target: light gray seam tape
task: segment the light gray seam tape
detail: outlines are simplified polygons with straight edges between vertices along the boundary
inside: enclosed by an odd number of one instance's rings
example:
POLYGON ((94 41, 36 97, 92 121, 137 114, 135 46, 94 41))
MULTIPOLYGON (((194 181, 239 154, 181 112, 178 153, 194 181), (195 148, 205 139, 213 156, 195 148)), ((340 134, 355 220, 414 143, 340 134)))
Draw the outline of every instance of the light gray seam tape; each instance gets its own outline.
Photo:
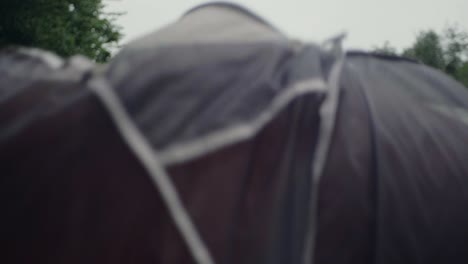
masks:
POLYGON ((22 53, 31 57, 36 58, 42 61, 46 64, 52 69, 57 69, 63 66, 65 62, 63 59, 53 53, 35 48, 24 48, 22 47, 17 50, 20 53, 22 53))
POLYGON ((195 140, 184 143, 176 144, 158 153, 161 162, 165 165, 180 163, 209 153, 226 146, 252 137, 273 118, 280 111, 295 98, 304 94, 316 92, 325 92, 327 85, 321 78, 313 78, 302 81, 296 83, 282 94, 276 97, 266 110, 265 110, 251 122, 241 124, 214 132, 195 140))
MULTIPOLYGON (((311 198, 311 208, 309 214, 309 224, 304 251, 303 264, 313 264, 317 230, 318 199, 319 185, 327 159, 335 126, 340 92, 339 86, 340 78, 343 66, 345 60, 345 56, 342 51, 341 47, 340 47, 334 51, 338 58, 331 71, 328 84, 329 89, 326 97, 320 108, 320 125, 316 149, 312 165, 312 175, 311 198)), ((341 46, 341 36, 335 44, 341 46)))
POLYGON ((463 108, 459 107, 448 106, 440 104, 428 104, 429 107, 438 112, 456 121, 466 124, 464 125, 468 125, 468 110, 463 108))
POLYGON ((177 191, 172 181, 160 162, 157 156, 153 151, 149 143, 134 124, 121 103, 119 99, 107 82, 99 77, 96 77, 89 82, 89 88, 94 92, 104 105, 114 122, 124 140, 140 161, 150 176, 155 186, 160 193, 177 227, 197 264, 214 264, 213 260, 207 248, 196 229, 188 213, 184 207, 181 201, 177 191))

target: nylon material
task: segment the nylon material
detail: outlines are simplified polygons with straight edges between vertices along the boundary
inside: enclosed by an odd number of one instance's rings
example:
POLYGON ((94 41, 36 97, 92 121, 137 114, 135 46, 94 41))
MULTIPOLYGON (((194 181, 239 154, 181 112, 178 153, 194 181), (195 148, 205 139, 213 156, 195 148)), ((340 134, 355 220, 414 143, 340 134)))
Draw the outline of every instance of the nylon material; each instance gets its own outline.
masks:
POLYGON ((319 47, 315 45, 309 44, 301 48, 300 52, 295 54, 293 59, 286 62, 288 64, 285 68, 289 69, 287 75, 288 81, 294 82, 308 79, 312 77, 319 77, 325 80, 328 79, 326 73, 323 68, 323 61, 321 57, 322 53, 319 47))
POLYGON ((434 105, 430 107, 434 108, 437 111, 442 113, 447 116, 453 119, 463 123, 468 126, 468 110, 461 108, 453 107, 442 105, 434 105))
MULTIPOLYGON (((451 134, 463 134, 463 123, 457 127, 452 124, 446 119, 427 113, 426 109, 421 107, 407 107, 399 105, 389 107, 394 108, 398 107, 400 111, 397 112, 392 115, 380 115, 378 116, 387 122, 383 123, 377 122, 377 126, 378 132, 387 148, 395 148, 395 146, 402 146, 395 150, 398 154, 393 160, 401 162, 401 168, 411 168, 412 164, 407 162, 411 159, 414 163, 416 159, 422 166, 417 174, 412 175, 417 178, 419 174, 424 175, 423 179, 432 184, 437 185, 438 179, 436 178, 431 179, 431 171, 425 169, 432 167, 428 160, 422 158, 429 153, 437 153, 441 162, 447 165, 451 175, 463 175, 462 171, 455 172, 459 167, 456 161, 464 163, 460 160, 456 160, 458 156, 451 157, 448 146, 455 147, 462 142, 455 143, 451 140, 440 140, 446 137, 446 132, 444 128, 436 124, 445 124, 451 127, 452 131, 451 134), (402 158, 409 155, 413 157, 406 159, 402 158), (454 133, 459 130, 462 133, 454 133), (388 126, 392 123, 394 127, 388 126), (424 114, 426 118, 421 118, 424 114), (409 145, 407 142, 413 142, 409 145), (443 145, 441 141, 445 141, 443 145)), ((465 154, 468 155, 468 150, 465 154)))
POLYGON ((468 92, 446 76, 422 66, 412 64, 408 67, 400 62, 396 63, 400 67, 392 67, 390 62, 379 63, 374 59, 361 59, 356 62, 353 58, 355 74, 361 77, 363 89, 368 96, 376 129, 378 173, 377 220, 376 263, 416 263, 464 262, 468 256, 463 249, 467 247, 466 238, 467 231, 464 224, 468 221, 468 214, 458 209, 468 205, 468 195, 464 187, 468 185, 466 158, 468 154, 466 147, 468 130, 466 126, 455 113, 455 109, 467 109, 468 103, 466 99, 468 92), (436 108, 442 104, 444 110, 436 108), (433 252, 438 252, 435 259, 433 252))
MULTIPOLYGON (((164 69, 170 69, 170 67, 176 67, 180 69, 190 69, 190 67, 199 67, 210 61, 220 62, 224 61, 228 57, 235 59, 240 59, 243 55, 238 52, 249 52, 249 48, 256 47, 263 49, 273 49, 271 48, 281 49, 285 52, 297 53, 297 49, 292 42, 287 42, 283 43, 277 42, 263 42, 249 43, 233 42, 231 43, 215 43, 197 44, 189 43, 181 44, 161 45, 145 48, 140 48, 136 49, 129 45, 124 48, 113 58, 109 64, 107 72, 108 79, 114 84, 119 84, 131 78, 126 75, 131 72, 135 74, 140 72, 135 71, 136 68, 149 71, 148 67, 152 67, 164 69), (158 63, 157 59, 161 59, 165 60, 165 64, 158 63), (170 58, 171 52, 176 52, 171 56, 177 56, 178 60, 174 60, 174 57, 170 58), (205 49, 212 49, 212 53, 204 52, 205 49), (222 54, 216 51, 222 49, 222 54)), ((153 74, 159 72, 153 69, 153 74)), ((253 57, 254 53, 249 55, 253 57)))
MULTIPOLYGON (((384 152, 384 158, 387 162, 382 164, 380 170, 389 172, 383 176, 385 186, 381 194, 384 200, 382 211, 382 218, 388 217, 389 211, 389 206, 397 206, 399 214, 394 220, 393 227, 398 226, 398 232, 392 233, 384 232, 382 237, 387 242, 393 241, 393 245, 390 250, 381 254, 390 254, 395 257, 408 254, 407 260, 411 254, 416 259, 420 253, 412 254, 408 252, 421 252, 425 250, 422 241, 427 239, 425 234, 435 234, 431 229, 437 225, 437 218, 425 204, 429 203, 437 208, 438 200, 444 200, 442 193, 446 192, 447 188, 446 184, 447 180, 442 180, 440 176, 451 177, 458 187, 466 185, 461 177, 468 171, 459 165, 467 162, 460 158, 468 155, 467 151, 462 155, 455 155, 449 151, 450 145, 452 150, 458 149, 454 142, 441 142, 440 138, 448 136, 446 131, 436 131, 432 128, 419 125, 421 129, 415 129, 416 125, 412 121, 414 117, 403 118, 400 122, 398 133, 394 127, 380 125, 379 131, 381 148, 384 152), (391 171, 398 172, 397 177, 405 178, 403 188, 401 180, 389 178, 391 171), (406 237, 406 244, 399 244, 400 250, 396 249, 396 240, 406 237), (400 199, 405 199, 406 205, 402 205, 400 199), (414 170, 414 165, 418 165, 418 171, 414 170), (432 157, 427 157, 430 152, 432 157), (417 225, 417 229, 413 228, 417 225)), ((450 187, 451 192, 457 193, 456 188, 450 187)), ((396 122, 387 120, 387 122, 396 126, 396 122)), ((403 261, 403 259, 392 259, 396 261, 403 261)), ((462 144, 463 140, 457 143, 462 144)))
MULTIPOLYGON (((0 61, 1 75, 11 79, 15 78, 15 85, 19 87, 19 83, 28 83, 33 80, 40 79, 49 79, 54 72, 47 63, 42 60, 28 54, 23 49, 22 53, 15 50, 11 52, 6 54, 2 54, 0 61), (24 71, 29 73, 27 77, 24 76, 24 71)), ((6 89, 5 87, 1 87, 0 89, 10 91, 14 89, 6 89)))
MULTIPOLYGON (((340 47, 334 51, 338 53, 338 58, 331 71, 328 83, 328 92, 326 97, 320 108, 320 121, 318 139, 313 161, 312 164, 312 184, 311 189, 312 197, 310 202, 311 206, 309 220, 310 218, 310 225, 307 231, 307 239, 304 250, 303 261, 304 264, 309 264, 314 262, 315 241, 317 232, 317 204, 319 187, 319 183, 326 162, 335 125, 340 89, 340 77, 345 59, 340 47)), ((341 46, 341 38, 334 44, 340 46, 341 46)))
MULTIPOLYGON (((380 84, 383 98, 393 98, 394 100, 379 104, 386 108, 391 109, 398 109, 398 111, 379 111, 379 120, 387 120, 384 122, 377 122, 378 131, 381 136, 390 142, 388 146, 408 145, 404 142, 413 142, 416 146, 406 152, 418 152, 416 156, 421 157, 430 152, 447 153, 445 162, 449 164, 451 163, 448 152, 444 151, 444 147, 440 144, 441 138, 446 138, 442 128, 436 124, 445 123, 452 128, 452 134, 456 131, 463 131, 462 125, 456 126, 448 120, 430 114, 428 107, 431 108, 436 105, 428 105, 415 102, 413 96, 405 96, 401 93, 395 93, 394 91, 400 88, 405 89, 409 94, 411 88, 405 86, 397 88, 394 84, 395 80, 391 81, 380 84), (441 145, 436 149, 426 149, 433 144, 441 145), (388 124, 398 125, 399 129, 396 130, 388 124)), ((367 89, 375 89, 373 84, 368 78, 363 85, 367 89)), ((458 118, 452 120, 464 125, 458 118)), ((423 89, 432 89, 429 85, 423 89)), ((403 157, 405 153, 401 152, 399 156, 403 157)), ((438 96, 439 101, 444 100, 438 96)), ((408 163, 405 167, 410 167, 408 163)), ((450 167, 455 168, 458 166, 451 166, 450 167)), ((357 71, 356 74, 361 74, 357 71)))
POLYGON ((144 137, 135 126, 119 101, 118 97, 112 92, 111 87, 108 86, 103 79, 95 79, 90 82, 89 87, 96 95, 107 109, 123 138, 130 148, 141 162, 151 177, 156 188, 160 193, 178 229, 186 243, 196 263, 203 264, 212 264, 214 262, 206 246, 202 240, 191 219, 188 213, 183 206, 176 189, 157 157, 144 137))
MULTIPOLYGON (((29 126, 32 123, 41 117, 41 112, 45 106, 41 105, 32 107, 25 113, 17 114, 9 112, 11 111, 6 111, 2 109, 5 105, 3 105, 0 109, 3 110, 0 116, 2 122, 0 125, 0 143, 6 142, 29 126)), ((9 110, 6 106, 5 109, 9 110)))
MULTIPOLYGON (((135 73, 134 67, 141 63, 152 59, 159 53, 163 53, 165 48, 178 46, 191 47, 197 47, 201 45, 211 44, 226 45, 264 44, 265 46, 274 45, 279 45, 291 50, 295 50, 294 42, 268 26, 240 12, 233 8, 221 7, 215 4, 204 7, 184 17, 180 20, 162 29, 127 44, 114 58, 111 63, 111 68, 110 72, 115 74, 110 78, 112 80, 129 72, 135 73)), ((179 60, 170 60, 171 64, 185 58, 179 55, 179 60)), ((230 52, 234 49, 225 50, 226 54, 230 52)), ((117 83, 121 82, 125 78, 121 78, 117 83)), ((200 58, 193 61, 198 62, 200 58)))
POLYGON ((190 141, 213 131, 222 129, 253 120, 269 105, 274 98, 286 90, 290 84, 310 78, 322 78, 320 63, 317 57, 319 50, 314 46, 305 48, 300 54, 293 54, 279 47, 266 47, 262 45, 243 46, 237 47, 209 46, 198 48, 199 52, 189 49, 184 49, 180 52, 175 48, 151 60, 159 63, 146 66, 134 74, 124 77, 125 81, 113 80, 118 92, 131 116, 155 149, 160 150, 177 143, 190 141), (189 66, 185 66, 180 62, 172 63, 177 57, 194 57, 193 53, 197 53, 196 58, 185 59, 192 62, 201 56, 200 61, 189 66))
POLYGON ((373 134, 366 99, 362 92, 359 81, 345 64, 341 78, 342 90, 339 102, 339 110, 337 114, 335 131, 328 156, 328 161, 325 167, 320 182, 320 189, 318 193, 317 217, 317 234, 314 257, 315 263, 338 263, 342 264, 365 263, 373 263, 374 231, 375 227, 374 216, 374 193, 373 188, 375 184, 373 179, 375 162, 373 152, 373 134))
POLYGON ((20 54, 21 53, 25 54, 33 58, 37 58, 45 64, 52 69, 58 69, 64 65, 64 60, 56 55, 52 53, 37 49, 31 48, 20 48, 17 50, 20 54))
MULTIPOLYGON (((388 135, 387 138, 394 140, 393 144, 397 145, 404 144, 403 142, 409 140, 422 147, 414 148, 412 152, 417 151, 417 156, 423 156, 432 151, 440 152, 442 148, 434 149, 427 149, 429 145, 440 142, 439 137, 444 138, 446 137, 435 124, 448 122, 434 117, 428 111, 433 105, 450 104, 454 108, 458 103, 453 102, 455 97, 459 101, 465 96, 464 89, 454 90, 455 93, 463 92, 455 96, 450 89, 441 89, 439 85, 445 81, 443 80, 433 81, 429 82, 430 78, 426 77, 414 78, 414 76, 419 76, 426 67, 419 65, 410 64, 407 70, 405 66, 400 66, 407 71, 391 69, 389 63, 377 64, 376 60, 372 60, 369 64, 360 66, 372 72, 377 78, 370 78, 364 77, 368 89, 379 84, 381 97, 394 99, 385 103, 388 109, 397 109, 400 111, 380 111, 380 119, 385 120, 391 124, 402 123, 401 128, 388 135), (417 127, 424 128, 423 132, 412 128, 417 127), (389 73, 382 76, 378 76, 383 72, 389 73), (417 89, 417 87, 426 87, 423 89, 417 89), (378 80, 385 79, 377 84, 378 80), (393 85, 398 82, 400 85, 393 85)), ((383 127, 379 129, 385 136, 391 129, 387 124, 382 124, 383 127)), ((359 74, 362 68, 355 68, 359 74)), ((447 157, 447 164, 453 163, 447 157)), ((449 127, 455 128, 453 124, 447 124, 449 127)), ((458 122, 462 121, 459 116, 458 122)), ((452 168, 458 167, 454 164, 452 168)), ((399 154, 403 156, 404 152, 399 154)))
MULTIPOLYGON (((394 88, 395 89, 402 89, 404 86, 406 90, 404 93, 399 93, 398 96, 406 98, 412 98, 420 102, 423 101, 432 101, 436 100, 440 103, 444 96, 440 96, 444 93, 436 89, 428 89, 427 91, 423 91, 420 89, 414 89, 417 87, 432 86, 432 81, 422 76, 421 71, 421 66, 412 64, 408 65, 404 64, 397 68, 385 63, 384 64, 380 63, 374 67, 369 64, 369 69, 377 74, 381 75, 380 71, 381 72, 386 72, 386 78, 392 81, 397 81, 402 85, 394 88), (414 76, 421 76, 420 78, 414 78, 414 76)), ((371 64, 376 64, 378 63, 372 60, 371 64)), ((387 93, 392 93, 392 91, 388 91, 387 93)), ((413 102, 417 104, 419 102, 413 102)))
POLYGON ((436 104, 449 105, 454 104, 460 107, 464 107, 468 98, 468 94, 460 91, 465 91, 465 88, 457 82, 446 76, 439 71, 420 64, 409 63, 405 61, 390 61, 379 59, 362 57, 351 59, 351 62, 358 71, 358 72, 367 71, 367 76, 373 76, 372 78, 368 78, 366 82, 371 82, 379 85, 380 80, 383 79, 391 83, 400 83, 392 89, 400 91, 396 94, 391 90, 381 92, 391 93, 408 98, 414 98, 416 104, 420 102, 431 104, 436 104), (445 88, 443 89, 434 89, 436 86, 445 88), (422 87, 435 87, 426 89, 422 89, 422 87))
POLYGON ((268 122, 291 101, 297 97, 304 94, 322 92, 326 89, 326 84, 319 78, 299 82, 274 99, 270 106, 251 122, 230 127, 219 131, 215 131, 207 135, 188 142, 175 144, 157 152, 162 163, 166 165, 180 163, 214 151, 218 149, 252 137, 268 122))
MULTIPOLYGON (((281 151, 281 161, 267 166, 277 166, 276 170, 281 176, 282 180, 277 191, 278 196, 273 202, 276 208, 271 216, 269 247, 266 260, 262 263, 301 263, 305 239, 305 231, 308 225, 307 217, 309 210, 308 202, 310 198, 311 167, 310 163, 316 142, 317 138, 318 110, 321 104, 323 97, 317 97, 311 94, 302 96, 292 103, 284 110, 279 115, 283 115, 287 114, 287 129, 282 129, 285 134, 281 137, 284 141, 284 150, 281 151)), ((282 133, 279 131, 270 131, 270 133, 282 133)), ((262 132, 269 131, 266 127, 262 132)))
MULTIPOLYGON (((125 142, 139 159, 168 207, 169 212, 191 253, 198 263, 213 263, 212 258, 179 198, 163 165, 186 162, 214 152, 233 144, 254 138, 282 111, 293 103, 303 99, 304 95, 326 99, 320 107, 320 134, 313 163, 312 188, 301 198, 294 188, 285 187, 287 192, 267 194, 263 197, 279 195, 286 203, 271 205, 280 208, 286 223, 275 230, 290 239, 307 235, 307 246, 297 249, 297 240, 282 248, 284 259, 298 254, 309 264, 316 260, 319 224, 317 220, 319 187, 325 168, 341 165, 327 163, 345 158, 348 166, 360 167, 354 155, 359 148, 356 138, 360 130, 339 131, 340 140, 349 140, 340 145, 333 133, 344 123, 336 124, 340 85, 347 92, 362 91, 369 104, 369 115, 374 129, 371 136, 375 141, 375 152, 366 166, 376 168, 371 177, 375 177, 376 228, 369 226, 375 234, 375 263, 465 263, 468 258, 468 227, 468 211, 462 209, 468 205, 468 164, 468 91, 459 84, 441 73, 426 67, 396 60, 359 56, 335 61, 330 72, 327 62, 332 61, 331 53, 294 54, 304 60, 286 60, 288 48, 278 48, 275 59, 271 59, 273 53, 261 53, 262 48, 246 51, 229 51, 235 47, 224 44, 225 48, 206 59, 202 58, 201 47, 192 47, 179 54, 154 55, 168 50, 159 49, 153 54, 144 49, 112 62, 126 66, 112 65, 122 71, 107 73, 120 78, 111 80, 127 90, 117 95, 100 75, 96 74, 89 87, 103 103, 125 142), (159 128, 165 129, 169 123, 157 123, 176 116, 180 117, 173 127, 189 130, 187 137, 174 136, 163 148, 155 147, 150 136, 159 128), (291 225, 300 214, 287 214, 304 205, 303 200, 307 195, 311 195, 308 217, 309 230, 291 225), (147 89, 151 90, 142 101, 120 102, 134 96, 132 90, 147 89), (339 79, 343 66, 352 70, 352 78, 360 80, 355 83, 339 79), (131 110, 138 112, 139 102, 155 106, 143 115, 131 115, 131 110), (191 100, 203 106, 186 112, 182 109, 186 102, 191 100), (333 150, 337 157, 328 156, 333 142, 341 147, 333 150), (195 74, 195 78, 184 78, 207 64, 211 65, 195 74), (154 125, 146 131, 139 126, 139 121, 154 125), (159 89, 167 89, 174 93, 162 96, 159 89), (232 71, 228 77, 219 75, 226 74, 225 62, 232 71), (208 82, 217 78, 223 79, 215 84, 208 82), (158 78, 166 74, 171 76, 162 81, 158 78), (225 122, 215 123, 225 117, 231 118, 225 122), (234 62, 238 55, 246 56, 234 62), (158 81, 170 83, 165 87, 158 81), (243 74, 244 69, 252 75, 243 74), (189 89, 206 85, 200 89, 189 89)), ((19 134, 16 126, 25 127, 37 122, 50 121, 46 115, 75 106, 68 91, 74 96, 89 95, 89 90, 79 93, 74 91, 82 85, 83 76, 95 66, 88 61, 70 61, 59 68, 54 64, 23 53, 3 55, 0 60, 2 86, 0 96, 1 108, 0 115, 9 118, 1 127, 12 125, 10 131, 0 129, 0 133, 19 134), (24 95, 27 100, 13 101, 24 95), (34 92, 42 93, 38 98, 34 92)), ((301 164, 302 173, 280 176, 303 187, 306 179, 301 178, 305 170, 301 164)), ((271 171, 271 166, 266 174, 258 176, 256 190, 265 190, 263 183, 271 171)), ((79 110, 89 115, 96 110, 94 102, 79 105, 85 108, 79 110)), ((342 106, 350 112, 339 112, 350 124, 356 109, 342 106)), ((336 243, 337 254, 345 254, 341 251, 344 239, 336 243)), ((72 132, 59 142, 66 142, 77 135, 72 132)), ((348 178, 342 184, 363 184, 348 178)), ((290 160, 277 158, 278 163, 288 164, 290 160)), ((357 202, 349 207, 342 207, 343 210, 354 210, 357 202)), ((34 153, 49 153, 36 147, 34 153)), ((16 146, 9 141, 9 149, 15 150, 16 146)), ((361 186, 348 186, 353 190, 360 190, 361 186)), ((45 166, 54 168, 54 160, 45 166)), ((308 157, 300 156, 303 165, 308 157)), ((268 140, 264 140, 265 148, 268 152, 268 140)), ((269 248, 259 242, 258 248, 269 248)), ((93 136, 100 135, 98 131, 92 131, 93 136)), ((264 159, 261 164, 268 164, 269 159, 264 159)), ((361 103, 348 98, 355 105, 361 103)), ((257 169, 252 161, 252 171, 257 169)), ((274 128, 267 133, 275 134, 274 128)), ((268 240, 262 237, 258 241, 268 240)))
POLYGON ((72 102, 86 94, 86 91, 77 89, 77 82, 81 80, 86 70, 90 69, 93 65, 91 63, 84 67, 77 67, 78 65, 74 63, 69 63, 64 65, 59 69, 52 69, 50 64, 47 59, 49 57, 55 58, 55 56, 48 53, 42 55, 40 51, 36 50, 23 49, 19 50, 14 49, 3 55, 0 59, 0 79, 3 83, 0 87, 0 118, 2 122, 0 125, 0 141, 5 141, 18 134, 40 120, 46 119, 55 112, 60 111, 72 102))
POLYGON ((76 56, 72 57, 67 60, 62 60, 54 55, 45 52, 45 55, 41 55, 40 51, 33 49, 25 49, 15 50, 9 53, 3 55, 0 59, 0 63, 1 75, 14 82, 16 89, 3 89, 0 87, 0 93, 8 92, 6 93, 16 94, 20 90, 31 85, 35 82, 59 81, 68 82, 76 82, 80 81, 84 74, 94 68, 94 64, 86 58, 82 56, 76 56), (52 68, 58 65, 48 59, 50 56, 52 61, 60 59, 60 68, 52 68), (24 72, 28 72, 28 76, 24 76, 24 72))
POLYGON ((69 58, 66 62, 69 66, 82 72, 93 70, 96 66, 96 68, 103 67, 98 65, 94 65, 94 63, 87 58, 83 56, 79 55, 69 58))
MULTIPOLYGON (((440 140, 446 141, 452 137, 447 138, 444 134, 445 127, 451 127, 451 133, 457 135, 456 137, 462 137, 465 125, 461 119, 465 117, 457 116, 459 110, 466 111, 461 108, 442 106, 434 104, 420 103, 414 100, 413 95, 409 96, 414 86, 409 87, 405 86, 399 87, 403 84, 395 85, 396 80, 388 80, 379 85, 380 91, 382 98, 392 98, 395 100, 385 100, 379 104, 382 108, 391 109, 393 111, 380 111, 378 114, 379 121, 376 121, 379 135, 389 141, 388 147, 397 146, 401 145, 406 146, 406 142, 411 142, 420 147, 409 149, 408 152, 417 151, 417 157, 422 157, 429 152, 433 151, 444 154, 447 158, 445 162, 450 164, 452 159, 457 159, 457 156, 450 158, 450 153, 444 145, 440 145, 440 140), (431 114, 432 110, 443 115, 449 114, 452 118, 446 119, 441 116, 431 114), (438 149, 425 149, 432 144, 438 145, 438 149), (399 88, 407 92, 406 96, 398 91, 399 88), (398 130, 390 125, 398 126, 398 130), (440 124, 447 124, 441 127, 440 124)), ((368 90, 375 90, 376 84, 373 79, 368 78, 362 74, 362 69, 354 66, 355 74, 361 77, 363 87, 368 90)), ((421 88, 427 90, 442 90, 437 86, 428 86, 426 85, 421 88)), ((444 101, 448 99, 437 95, 437 97, 430 97, 440 101, 444 101)), ((450 145, 456 146, 458 143, 452 142, 450 145)), ((403 151, 399 156, 405 156, 403 151)), ((450 167, 455 168, 458 166, 451 166, 450 167)), ((465 92, 463 89, 459 92, 465 92)))
MULTIPOLYGON (((276 69, 276 58, 273 65, 263 66, 263 63, 253 63, 255 57, 261 61, 271 52, 265 52, 263 56, 258 56, 200 67, 184 74, 177 72, 173 74, 168 73, 170 79, 160 77, 155 81, 147 83, 162 83, 159 91, 144 87, 140 96, 131 102, 130 107, 135 104, 136 108, 132 113, 145 134, 151 138, 154 147, 161 148, 177 140, 186 140, 198 135, 226 125, 235 120, 249 119, 258 113, 276 94, 274 90, 280 88, 281 82, 272 79, 276 72, 282 77, 283 72, 276 69), (164 103, 170 100, 176 103, 168 105, 164 103), (210 75, 214 71, 223 71, 219 74, 210 75), (167 111, 173 113, 170 117, 166 115, 167 111), (159 128, 162 124, 165 128, 164 132, 159 128), (244 103, 250 106, 247 112, 244 103), (154 120, 158 120, 159 125, 155 126, 154 120)), ((282 61, 281 54, 274 54, 278 61, 282 61)))
MULTIPOLYGON (((130 97, 135 96, 135 89, 143 89, 152 82, 161 81, 168 78, 175 78, 174 82, 190 74, 204 74, 202 81, 207 82, 194 85, 189 91, 196 89, 206 89, 205 86, 212 82, 211 78, 224 78, 226 70, 234 73, 240 82, 246 78, 239 78, 241 72, 244 73, 248 70, 253 71, 248 75, 257 74, 256 79, 260 76, 264 77, 266 69, 277 67, 279 62, 285 57, 293 57, 293 51, 287 46, 280 44, 272 43, 238 44, 233 43, 222 45, 217 44, 197 45, 190 45, 159 47, 152 49, 142 49, 123 53, 112 60, 107 72, 107 77, 116 88, 120 96, 130 97), (134 87, 134 89, 126 88, 129 86, 134 87)), ((159 88, 160 84, 153 84, 155 92, 165 87, 159 88)))
POLYGON ((289 224, 288 222, 295 218, 294 215, 294 208, 296 204, 292 203, 289 199, 293 199, 288 192, 293 193, 293 187, 294 180, 300 179, 300 176, 294 175, 294 171, 290 167, 294 162, 296 151, 296 140, 301 123, 301 114, 304 110, 304 100, 299 100, 296 104, 291 106, 290 122, 288 130, 285 136, 285 146, 283 152, 284 157, 282 163, 279 167, 282 175, 290 175, 290 177, 286 177, 281 185, 285 194, 278 199, 279 207, 281 211, 273 218, 277 219, 276 230, 274 230, 277 234, 274 240, 278 241, 274 248, 272 250, 274 253, 269 258, 267 263, 295 263, 295 257, 293 245, 296 243, 300 243, 300 239, 291 241, 289 238, 290 233, 288 231, 284 236, 284 230, 293 230, 294 227, 289 224))
POLYGON ((417 73, 417 77, 425 82, 426 85, 434 88, 439 87, 445 87, 442 89, 431 89, 437 91, 437 96, 443 100, 445 104, 453 104, 463 108, 467 109, 468 95, 466 87, 451 77, 439 70, 434 69, 424 65, 420 65, 414 68, 420 71, 417 73))

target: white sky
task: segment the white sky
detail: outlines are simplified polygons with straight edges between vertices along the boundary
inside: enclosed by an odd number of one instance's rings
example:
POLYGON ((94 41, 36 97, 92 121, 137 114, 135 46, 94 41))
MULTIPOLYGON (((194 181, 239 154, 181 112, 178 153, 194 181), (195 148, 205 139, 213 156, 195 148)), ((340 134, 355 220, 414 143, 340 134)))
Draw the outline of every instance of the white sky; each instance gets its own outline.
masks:
MULTIPOLYGON (((307 41, 320 41, 344 31, 349 34, 344 46, 351 48, 369 49, 376 45, 380 45, 387 40, 399 49, 410 45, 414 39, 416 32, 423 29, 430 29, 441 30, 448 24, 456 23, 468 31, 468 0, 319 0, 234 0, 229 2, 240 4, 273 24, 289 36, 307 41)), ((105 0, 108 11, 122 11, 127 13, 119 18, 117 23, 123 27, 124 37, 122 44, 135 38, 158 29, 167 24, 174 21, 187 10, 197 5, 209 1, 189 0, 105 0)))

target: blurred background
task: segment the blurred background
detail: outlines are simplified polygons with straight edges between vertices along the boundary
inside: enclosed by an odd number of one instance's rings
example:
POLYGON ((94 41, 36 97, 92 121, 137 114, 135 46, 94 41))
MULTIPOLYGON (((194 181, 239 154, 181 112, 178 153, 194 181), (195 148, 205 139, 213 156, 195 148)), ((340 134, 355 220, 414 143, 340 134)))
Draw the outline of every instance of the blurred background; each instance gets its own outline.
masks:
MULTIPOLYGON (((468 0, 328 0, 324 1, 304 0, 275 1, 271 0, 238 0, 230 2, 244 6, 273 24, 287 35, 300 40, 319 42, 339 33, 348 32, 345 48, 409 57, 446 72, 468 86, 468 0)), ((53 51, 65 57, 77 54, 83 54, 98 62, 106 62, 128 42, 174 21, 188 10, 207 1, 193 0, 173 0, 167 1, 143 0, 2 0, 0 4, 0 47, 15 45, 37 47, 53 51)))

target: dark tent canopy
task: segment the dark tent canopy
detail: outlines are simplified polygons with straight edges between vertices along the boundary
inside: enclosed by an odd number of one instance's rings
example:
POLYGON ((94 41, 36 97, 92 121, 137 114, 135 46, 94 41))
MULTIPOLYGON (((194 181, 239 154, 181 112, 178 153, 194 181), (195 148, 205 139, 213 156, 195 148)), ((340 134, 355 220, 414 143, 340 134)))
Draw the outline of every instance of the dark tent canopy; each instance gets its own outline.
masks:
POLYGON ((319 45, 292 40, 260 18, 241 8, 226 4, 210 4, 193 9, 175 23, 125 46, 108 65, 98 66, 80 56, 65 60, 43 51, 20 49, 3 50, 0 56, 0 263, 336 263, 468 263, 468 149, 468 90, 442 73, 417 63, 400 58, 341 51, 341 36, 319 45))

